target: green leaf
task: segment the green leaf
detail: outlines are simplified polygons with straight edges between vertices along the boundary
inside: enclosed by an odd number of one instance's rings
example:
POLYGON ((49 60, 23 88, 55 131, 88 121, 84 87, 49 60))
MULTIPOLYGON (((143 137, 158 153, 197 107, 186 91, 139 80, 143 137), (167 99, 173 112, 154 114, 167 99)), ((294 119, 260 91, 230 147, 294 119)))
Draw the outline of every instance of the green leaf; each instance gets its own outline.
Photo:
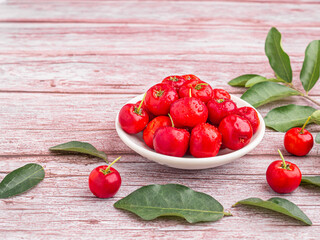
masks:
POLYGON ((71 142, 64 143, 50 148, 49 150, 52 151, 72 152, 82 153, 87 154, 101 158, 107 161, 107 156, 104 152, 100 151, 99 151, 93 146, 89 143, 85 142, 73 141, 69 141, 71 142))
POLYGON ((26 165, 11 172, 4 178, 0 184, 0 198, 8 198, 13 196, 24 192, 30 189, 35 186, 44 179, 45 173, 43 167, 38 164, 30 163, 32 164, 26 164, 26 165))
POLYGON ((267 78, 261 76, 257 76, 252 78, 246 82, 245 87, 249 88, 250 87, 251 87, 256 84, 260 82, 268 81, 267 80, 267 78))
POLYGON ((305 122, 310 115, 317 110, 313 108, 308 106, 302 106, 293 104, 289 104, 289 105, 278 107, 273 109, 268 113, 264 119, 266 126, 274 129, 277 131, 281 132, 285 132, 294 127, 302 127, 305 122))
POLYGON ((145 220, 152 220, 161 216, 175 216, 185 218, 190 223, 194 223, 204 221, 216 221, 222 218, 223 216, 228 214, 224 213, 222 205, 212 197, 206 194, 199 192, 197 192, 185 186, 176 184, 168 184, 164 185, 150 185, 142 187, 128 195, 128 196, 118 201, 114 205, 114 207, 126 210, 134 213, 145 220))
POLYGON ((278 77, 289 83, 293 82, 292 81, 292 71, 289 57, 283 50, 281 46, 281 35, 279 31, 274 27, 272 27, 269 32, 266 39, 265 46, 265 52, 269 60, 270 65, 278 77))
POLYGON ((245 74, 247 75, 242 75, 233 79, 227 83, 232 86, 244 87, 248 80, 252 79, 256 77, 262 77, 262 76, 254 74, 245 74))
POLYGON ((260 77, 256 77, 251 79, 246 83, 245 87, 248 87, 249 88, 253 86, 258 83, 263 82, 269 81, 272 82, 285 82, 279 79, 276 79, 272 78, 268 79, 264 77, 258 76, 260 77))
POLYGON ((263 208, 278 212, 298 220, 303 222, 308 225, 312 225, 312 223, 310 219, 304 214, 300 208, 290 201, 289 201, 285 199, 276 197, 274 198, 270 198, 269 200, 265 201, 259 198, 249 198, 238 202, 233 206, 240 204, 254 206, 263 208))
POLYGON ((316 143, 320 144, 320 131, 316 136, 315 141, 316 143))
POLYGON ((255 107, 258 107, 264 104, 284 98, 288 96, 298 95, 302 95, 299 92, 283 85, 277 84, 279 83, 269 82, 261 82, 248 89, 241 97, 244 100, 248 102, 255 107))
POLYGON ((306 176, 302 176, 301 183, 308 184, 310 184, 315 185, 320 187, 320 176, 312 176, 308 177, 306 176))
POLYGON ((318 111, 313 112, 311 116, 311 121, 319 125, 320 125, 320 110, 316 110, 318 111))
POLYGON ((318 80, 320 75, 320 40, 313 40, 307 47, 305 53, 305 57, 301 71, 300 75, 300 79, 305 90, 307 92, 311 90, 318 80))

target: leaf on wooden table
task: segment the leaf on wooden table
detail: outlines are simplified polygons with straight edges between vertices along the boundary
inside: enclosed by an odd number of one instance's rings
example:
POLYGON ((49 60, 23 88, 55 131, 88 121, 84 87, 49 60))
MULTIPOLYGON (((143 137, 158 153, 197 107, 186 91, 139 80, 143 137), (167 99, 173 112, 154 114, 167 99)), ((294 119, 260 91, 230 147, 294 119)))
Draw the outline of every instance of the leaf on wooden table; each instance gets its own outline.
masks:
POLYGON ((315 185, 320 187, 320 176, 302 176, 301 183, 306 184, 310 184, 315 185))
POLYGON ((320 144, 320 131, 316 136, 315 141, 316 143, 320 144))
POLYGON ((311 116, 311 121, 319 125, 320 125, 320 110, 316 110, 318 111, 313 112, 311 116))
POLYGON ((40 164, 30 163, 9 173, 2 181, 0 184, 0 198, 8 198, 13 196, 24 192, 34 187, 35 186, 44 179, 45 173, 43 168, 40 164))
POLYGON ((150 185, 142 187, 133 192, 126 197, 118 201, 114 205, 114 207, 126 210, 134 213, 145 220, 152 220, 161 216, 175 216, 185 218, 190 223, 194 223, 204 221, 216 221, 220 219, 225 215, 231 215, 224 212, 223 206, 216 200, 212 197, 204 193, 197 192, 185 186, 176 184, 168 184, 164 185, 150 185))
POLYGON ((288 216, 303 222, 308 225, 312 225, 312 223, 310 219, 304 214, 300 208, 290 201, 282 198, 274 197, 276 198, 270 198, 269 200, 265 201, 259 198, 250 198, 242 200, 236 203, 234 206, 239 205, 237 204, 247 205, 259 207, 271 210, 277 212, 281 213, 288 216))
POLYGON ((251 87, 256 84, 260 82, 268 81, 267 80, 267 78, 261 76, 257 76, 252 78, 246 82, 245 87, 249 88, 250 87, 251 87))
POLYGON ((260 77, 255 77, 251 79, 246 83, 247 84, 244 86, 249 88, 253 86, 258 83, 263 82, 269 81, 272 82, 285 82, 279 79, 270 78, 268 79, 264 77, 262 77, 258 76, 260 77))
POLYGON ((299 92, 288 87, 274 82, 268 82, 270 81, 266 82, 261 82, 248 89, 241 97, 244 100, 248 102, 255 107, 258 107, 264 104, 284 98, 289 96, 300 95, 302 94, 299 92))
POLYGON ((302 68, 300 74, 300 79, 305 90, 307 92, 311 90, 318 80, 320 75, 320 40, 313 40, 307 47, 305 53, 305 57, 302 68))
POLYGON ((293 104, 289 104, 289 105, 278 107, 273 109, 269 112, 268 113, 264 119, 266 126, 280 132, 285 132, 294 127, 302 127, 305 122, 310 115, 317 110, 313 108, 308 106, 302 106, 293 104))
POLYGON ((90 143, 77 141, 69 141, 71 142, 64 143, 50 148, 49 150, 52 151, 72 152, 82 153, 87 154, 101 158, 107 161, 107 156, 104 152, 100 151, 99 151, 93 146, 90 143))
POLYGON ((265 52, 269 60, 270 65, 278 77, 289 83, 293 82, 292 81, 292 71, 289 57, 283 50, 281 46, 281 35, 279 31, 274 27, 272 27, 269 31, 265 43, 265 52))
POLYGON ((244 87, 248 81, 254 78, 259 77, 263 78, 262 76, 255 74, 244 74, 246 75, 242 75, 235 78, 228 82, 229 85, 233 86, 244 87))

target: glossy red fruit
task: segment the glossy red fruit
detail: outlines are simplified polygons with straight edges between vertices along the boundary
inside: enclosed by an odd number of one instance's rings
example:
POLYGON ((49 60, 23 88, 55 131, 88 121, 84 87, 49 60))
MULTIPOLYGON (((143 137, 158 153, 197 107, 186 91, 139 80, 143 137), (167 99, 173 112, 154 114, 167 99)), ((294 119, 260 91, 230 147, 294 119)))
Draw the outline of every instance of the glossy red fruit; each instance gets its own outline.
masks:
POLYGON ((208 110, 205 104, 200 100, 196 98, 192 97, 184 97, 186 98, 181 98, 173 103, 171 106, 170 110, 170 114, 176 127, 185 127, 192 128, 201 123, 203 123, 207 121, 208 115, 208 110))
POLYGON ((222 138, 220 133, 217 128, 212 125, 208 123, 202 123, 193 128, 193 129, 191 133, 190 142, 190 152, 192 156, 199 158, 208 157, 212 157, 217 155, 219 151, 222 142, 222 138))
POLYGON ((186 79, 181 76, 175 75, 171 76, 169 76, 164 79, 163 79, 162 83, 165 83, 176 89, 176 91, 179 91, 179 89, 186 81, 186 79))
POLYGON ((130 134, 135 134, 143 130, 146 126, 149 121, 149 116, 145 110, 141 107, 140 106, 140 110, 135 104, 125 104, 121 109, 119 113, 119 122, 122 129, 126 132, 130 134))
POLYGON ((284 139, 284 145, 286 150, 290 153, 297 156, 304 156, 308 154, 312 148, 314 143, 313 137, 311 133, 308 130, 297 127, 291 129, 286 132, 284 139))
POLYGON ((289 193, 295 190, 300 184, 302 176, 301 173, 300 169, 294 164, 290 162, 285 162, 282 155, 280 151, 278 150, 282 160, 275 161, 270 164, 266 172, 266 178, 268 183, 273 190, 278 193, 289 193))
POLYGON ((236 103, 229 99, 212 99, 207 103, 207 107, 209 112, 209 119, 211 123, 217 126, 219 125, 222 120, 222 119, 231 114, 232 114, 236 113, 237 109, 237 107, 236 103))
POLYGON ((157 129, 161 127, 167 126, 171 126, 171 122, 169 117, 165 116, 158 116, 148 123, 147 127, 144 129, 143 134, 143 138, 145 142, 149 147, 153 149, 153 141, 154 135, 157 129))
POLYGON ((224 118, 221 122, 219 126, 219 131, 222 135, 222 142, 224 146, 232 150, 237 150, 242 148, 248 144, 252 138, 253 132, 250 122, 246 119, 238 115, 234 114, 233 114, 224 118))
POLYGON ((219 99, 231 99, 231 97, 229 93, 223 89, 213 89, 213 91, 212 98, 219 99))
POLYGON ((115 169, 111 167, 116 161, 120 159, 120 157, 108 166, 107 165, 96 167, 98 168, 93 169, 89 176, 89 186, 90 190, 93 194, 99 198, 109 198, 114 196, 118 191, 121 185, 121 178, 119 172, 115 169))
POLYGON ((198 77, 192 74, 188 74, 186 75, 182 75, 183 78, 188 81, 189 80, 200 80, 198 77))
POLYGON ((188 148, 189 144, 190 134, 187 130, 183 129, 179 129, 174 127, 168 126, 170 127, 160 127, 155 133, 153 141, 154 148, 156 152, 167 155, 172 156, 179 157, 183 157, 185 154, 188 148))
POLYGON ((255 109, 251 107, 240 107, 242 108, 238 108, 236 113, 241 116, 246 118, 250 123, 252 127, 253 131, 253 135, 256 132, 260 124, 260 121, 257 113, 255 109))
POLYGON ((145 100, 147 108, 150 112, 157 116, 164 115, 168 115, 171 104, 179 98, 178 94, 175 89, 167 84, 163 83, 161 83, 155 85, 148 90, 146 94, 145 100))
POLYGON ((199 99, 205 103, 207 103, 212 97, 212 89, 210 85, 200 80, 189 80, 182 85, 179 90, 179 97, 181 98, 186 97, 190 97, 190 88, 191 90, 191 96, 199 99))

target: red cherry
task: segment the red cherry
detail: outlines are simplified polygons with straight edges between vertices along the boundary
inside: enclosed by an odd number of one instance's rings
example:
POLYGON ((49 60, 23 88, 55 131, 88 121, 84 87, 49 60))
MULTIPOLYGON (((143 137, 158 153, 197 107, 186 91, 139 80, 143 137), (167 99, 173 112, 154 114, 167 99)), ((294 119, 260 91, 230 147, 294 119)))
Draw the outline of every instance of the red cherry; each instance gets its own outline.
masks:
POLYGON ((311 117, 309 117, 302 128, 293 128, 287 131, 284 138, 284 145, 287 151, 292 154, 298 156, 304 156, 309 153, 309 152, 312 148, 314 143, 313 137, 312 135, 308 130, 304 129, 311 117))
POLYGON ((179 90, 179 97, 181 98, 190 96, 190 88, 191 90, 191 96, 199 99, 205 103, 207 103, 212 97, 212 89, 210 85, 200 80, 189 80, 182 85, 179 90))
POLYGON ((257 113, 256 110, 251 107, 240 107, 242 108, 238 108, 236 113, 241 116, 245 118, 249 121, 251 125, 253 130, 253 135, 256 132, 260 124, 260 121, 257 113))
POLYGON ((207 103, 207 107, 209 112, 209 119, 211 123, 218 126, 222 120, 222 119, 231 114, 236 113, 237 109, 237 107, 236 103, 229 99, 212 99, 207 103))
POLYGON ((268 183, 273 190, 278 193, 289 193, 295 190, 300 184, 302 176, 301 173, 300 169, 294 164, 290 162, 285 162, 285 161, 280 151, 278 150, 282 160, 275 161, 270 164, 266 172, 266 178, 268 183))
POLYGON ((152 113, 157 116, 162 115, 168 115, 171 104, 179 98, 178 94, 175 89, 167 84, 163 83, 161 83, 155 85, 148 90, 146 94, 146 98, 145 98, 147 109, 152 113))
POLYGON ((184 97, 186 98, 181 98, 173 103, 170 108, 170 114, 173 120, 174 124, 178 127, 188 127, 192 128, 196 126, 198 124, 206 122, 208 117, 208 110, 205 104, 200 100, 196 98, 192 97, 184 97))
POLYGON ((145 142, 149 147, 153 149, 153 141, 154 135, 157 129, 164 126, 171 126, 171 122, 169 117, 165 116, 158 116, 148 123, 147 127, 144 129, 143 134, 143 138, 145 142))
POLYGON ((90 190, 93 194, 99 198, 108 198, 112 197, 116 194, 119 189, 121 185, 121 178, 119 172, 115 169, 111 167, 116 161, 120 159, 120 157, 119 157, 108 166, 104 165, 105 166, 100 166, 92 170, 92 171, 89 176, 89 186, 90 190))
POLYGON ((237 150, 242 148, 248 144, 249 144, 253 134, 252 128, 250 122, 246 119, 238 115, 233 114, 224 118, 221 122, 218 129, 222 135, 222 142, 224 146, 232 150, 237 150))
POLYGON ((229 93, 223 89, 213 89, 213 93, 212 98, 219 99, 231 99, 231 97, 229 93))
POLYGON ((179 91, 179 89, 186 81, 186 79, 181 76, 175 75, 171 76, 169 76, 162 80, 162 83, 165 83, 176 89, 176 91, 179 91))
POLYGON ((122 129, 126 132, 130 134, 135 134, 143 130, 149 121, 149 117, 146 111, 142 108, 142 104, 138 105, 140 106, 138 107, 134 104, 125 104, 121 109, 119 113, 119 122, 122 129))
POLYGON ((192 74, 189 74, 181 76, 187 81, 190 80, 200 80, 198 77, 192 74))
POLYGON ((153 143, 155 151, 159 153, 171 156, 179 157, 183 157, 188 149, 189 144, 190 134, 187 130, 175 128, 172 121, 172 126, 162 127, 158 128, 154 135, 153 143))
POLYGON ((194 127, 191 133, 190 142, 190 152, 192 156, 200 158, 207 157, 212 157, 217 155, 219 151, 221 145, 222 139, 221 135, 217 128, 207 123, 202 123, 194 127))

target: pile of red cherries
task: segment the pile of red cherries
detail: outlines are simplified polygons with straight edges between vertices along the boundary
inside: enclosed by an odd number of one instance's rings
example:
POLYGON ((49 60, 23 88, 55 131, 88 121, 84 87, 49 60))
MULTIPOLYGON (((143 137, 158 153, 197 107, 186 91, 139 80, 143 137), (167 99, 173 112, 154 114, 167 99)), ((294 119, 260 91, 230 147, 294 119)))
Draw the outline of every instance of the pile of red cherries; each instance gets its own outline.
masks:
POLYGON ((249 143, 253 135, 258 129, 260 122, 256 110, 250 107, 244 107, 238 108, 235 102, 231 100, 229 93, 222 89, 214 89, 207 83, 201 80, 193 74, 179 76, 171 76, 167 77, 160 83, 153 86, 147 91, 142 100, 134 104, 127 104, 123 106, 119 113, 119 123, 123 130, 129 134, 136 134, 143 131, 143 138, 147 146, 159 153, 171 156, 180 157, 184 156, 188 150, 192 156, 199 158, 216 156, 220 149, 227 148, 233 150, 241 149, 249 143))

